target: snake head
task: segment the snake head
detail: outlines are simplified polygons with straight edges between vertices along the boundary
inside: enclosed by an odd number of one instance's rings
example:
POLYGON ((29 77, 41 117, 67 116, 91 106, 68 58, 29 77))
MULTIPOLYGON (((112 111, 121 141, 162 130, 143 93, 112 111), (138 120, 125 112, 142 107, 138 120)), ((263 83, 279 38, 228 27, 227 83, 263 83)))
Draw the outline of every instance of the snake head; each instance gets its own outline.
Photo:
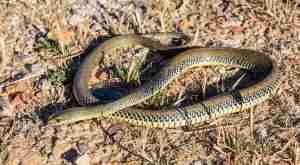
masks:
POLYGON ((51 115, 48 119, 47 123, 51 125, 58 125, 65 124, 69 122, 68 112, 64 111, 56 113, 55 113, 51 115))
POLYGON ((92 110, 91 112, 87 107, 76 107, 72 108, 59 112, 52 115, 48 118, 48 124, 53 125, 58 125, 72 123, 83 120, 91 119, 96 117, 92 110))

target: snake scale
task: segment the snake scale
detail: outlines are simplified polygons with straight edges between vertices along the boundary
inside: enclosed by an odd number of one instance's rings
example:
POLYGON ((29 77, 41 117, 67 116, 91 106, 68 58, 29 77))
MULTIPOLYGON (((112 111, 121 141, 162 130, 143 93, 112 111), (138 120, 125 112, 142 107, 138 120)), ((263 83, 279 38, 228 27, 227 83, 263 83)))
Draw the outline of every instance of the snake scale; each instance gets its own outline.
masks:
MULTIPOLYGON (((68 123, 95 118, 106 119, 130 123, 130 124, 155 128, 172 128, 191 125, 228 114, 241 111, 254 106, 272 97, 276 92, 280 84, 279 71, 276 62, 264 54, 253 50, 229 48, 190 48, 167 60, 165 66, 150 80, 144 83, 131 91, 125 96, 112 102, 105 104, 90 105, 72 108, 56 113, 49 118, 48 123, 56 125, 68 123), (231 66, 241 68, 257 75, 266 75, 256 83, 247 87, 211 97, 203 101, 177 109, 173 108, 157 111, 134 108, 133 106, 146 100, 157 93, 164 88, 181 73, 194 66, 210 66, 213 65, 231 66)), ((75 76, 73 84, 73 92, 80 105, 84 105, 102 101, 93 96, 88 86, 88 80, 91 75, 92 71, 103 59, 104 53, 113 53, 115 49, 140 45, 155 50, 163 50, 171 48, 164 45, 157 41, 138 35, 125 35, 112 38, 106 41, 92 51, 84 60, 75 76)))

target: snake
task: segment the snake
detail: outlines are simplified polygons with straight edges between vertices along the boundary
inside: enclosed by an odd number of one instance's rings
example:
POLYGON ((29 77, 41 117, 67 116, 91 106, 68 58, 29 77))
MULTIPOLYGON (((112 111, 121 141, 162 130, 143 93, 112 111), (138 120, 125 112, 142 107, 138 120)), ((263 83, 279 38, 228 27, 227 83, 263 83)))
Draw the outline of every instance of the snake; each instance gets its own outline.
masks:
POLYGON ((101 102, 101 99, 95 97, 89 88, 88 81, 94 68, 103 60, 105 53, 115 53, 116 49, 132 47, 139 45, 153 50, 154 51, 172 49, 172 46, 161 44, 159 41, 139 35, 132 34, 114 37, 104 42, 91 51, 85 58, 75 75, 73 83, 73 92, 76 99, 81 106, 71 108, 55 113, 49 117, 48 124, 59 125, 73 123, 79 121, 97 118, 120 122, 124 122, 138 126, 154 128, 173 128, 185 126, 189 126, 229 114, 242 111, 255 106, 273 97, 276 93, 280 85, 280 77, 278 65, 275 61, 267 55, 258 51, 249 49, 231 48, 207 48, 193 47, 166 59, 165 64, 151 79, 139 86, 131 90, 124 96, 111 102, 103 104, 93 104, 101 102), (199 102, 179 108, 173 107, 163 110, 140 109, 134 106, 148 99, 162 90, 171 82, 175 80, 179 75, 191 68, 197 66, 218 66, 216 65, 237 67, 258 76, 256 77, 262 77, 258 81, 251 85, 243 88, 222 93, 208 98, 199 102))

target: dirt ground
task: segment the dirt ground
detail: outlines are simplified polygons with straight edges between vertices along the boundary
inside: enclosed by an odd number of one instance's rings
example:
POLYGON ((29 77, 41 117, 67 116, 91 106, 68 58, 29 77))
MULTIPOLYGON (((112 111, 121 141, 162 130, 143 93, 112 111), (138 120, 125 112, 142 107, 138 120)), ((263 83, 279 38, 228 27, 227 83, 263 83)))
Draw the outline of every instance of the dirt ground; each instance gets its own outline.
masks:
POLYGON ((142 0, 58 0, 1 0, 0 6, 0 164, 14 165, 67 164, 87 165, 92 164, 193 164, 197 165, 208 164, 251 164, 255 165, 270 164, 300 164, 300 44, 300 0, 256 0, 252 1, 240 0, 216 0, 208 1, 186 0, 156 0, 152 1, 142 0), (117 35, 137 33, 152 33, 154 32, 181 32, 193 36, 191 45, 202 47, 227 47, 251 49, 266 53, 278 63, 281 73, 282 83, 278 92, 274 97, 252 109, 209 121, 193 127, 173 129, 153 129, 106 121, 92 120, 54 127, 45 124, 44 119, 54 112, 77 105, 71 91, 72 81, 75 72, 88 49, 99 43, 105 38, 117 35))

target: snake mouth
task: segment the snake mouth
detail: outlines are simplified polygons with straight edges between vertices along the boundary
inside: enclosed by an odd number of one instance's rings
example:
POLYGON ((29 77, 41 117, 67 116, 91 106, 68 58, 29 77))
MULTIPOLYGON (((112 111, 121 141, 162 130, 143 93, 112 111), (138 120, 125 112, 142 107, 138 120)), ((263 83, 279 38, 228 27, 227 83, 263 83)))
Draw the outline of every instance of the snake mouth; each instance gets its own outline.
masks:
POLYGON ((61 122, 63 122, 62 118, 61 120, 58 114, 54 114, 52 115, 48 118, 47 123, 49 125, 57 125, 64 124, 61 122))
POLYGON ((69 113, 65 113, 65 111, 61 111, 63 112, 58 112, 51 115, 49 117, 46 124, 55 126, 65 124, 70 122, 70 119, 69 121, 68 116, 71 116, 67 114, 69 113))
MULTIPOLYGON (((92 119, 93 118, 97 118, 98 116, 93 115, 88 109, 87 111, 87 107, 71 107, 71 108, 55 113, 48 118, 47 124, 52 125, 59 125, 73 123, 84 120, 92 119)), ((94 105, 94 110, 97 110, 98 107, 94 105)), ((103 113, 101 112, 99 117, 103 117, 103 113)), ((88 107, 92 109, 93 109, 93 107, 88 107)))

